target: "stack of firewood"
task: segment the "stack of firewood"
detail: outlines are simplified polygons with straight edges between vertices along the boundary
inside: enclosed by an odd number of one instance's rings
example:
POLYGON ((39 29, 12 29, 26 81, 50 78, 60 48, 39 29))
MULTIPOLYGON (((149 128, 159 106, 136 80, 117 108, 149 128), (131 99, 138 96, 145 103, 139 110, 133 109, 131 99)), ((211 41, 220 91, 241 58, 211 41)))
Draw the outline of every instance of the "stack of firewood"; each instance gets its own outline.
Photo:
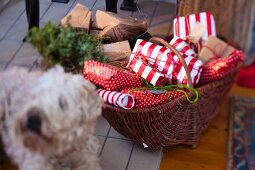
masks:
POLYGON ((109 43, 103 45, 103 49, 106 56, 108 56, 110 60, 110 64, 117 66, 123 67, 128 61, 129 57, 131 53, 131 49, 128 41, 133 40, 139 35, 147 31, 148 27, 147 21, 143 20, 139 20, 135 18, 119 15, 109 12, 98 10, 96 12, 94 22, 92 19, 92 12, 85 5, 77 4, 61 21, 61 25, 65 26, 69 24, 73 27, 77 29, 82 30, 88 33, 96 36, 100 39, 107 39, 109 43))

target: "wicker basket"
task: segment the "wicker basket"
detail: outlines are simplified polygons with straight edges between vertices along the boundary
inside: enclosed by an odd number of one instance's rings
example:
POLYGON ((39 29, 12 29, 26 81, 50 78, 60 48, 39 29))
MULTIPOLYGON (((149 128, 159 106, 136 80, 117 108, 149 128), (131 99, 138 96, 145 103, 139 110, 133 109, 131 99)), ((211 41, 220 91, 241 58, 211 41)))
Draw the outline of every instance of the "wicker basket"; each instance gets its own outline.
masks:
MULTIPOLYGON (((209 124, 212 119, 217 115, 219 107, 224 97, 231 88, 235 80, 237 69, 227 75, 222 79, 203 86, 196 89, 199 91, 199 98, 198 102, 194 104, 190 104, 184 96, 180 97, 165 104, 158 106, 145 109, 136 109, 126 110, 112 106, 107 103, 103 109, 103 115, 114 129, 123 135, 140 144, 145 144, 152 148, 158 148, 164 146, 169 146, 179 144, 186 144, 191 145, 194 147, 198 144, 201 134, 209 124)), ((166 42, 156 39, 166 46, 172 49, 166 42)), ((188 93, 189 97, 193 97, 193 93, 188 93)), ((178 53, 174 48, 174 52, 178 53)), ((185 67, 187 63, 183 63, 185 67)))

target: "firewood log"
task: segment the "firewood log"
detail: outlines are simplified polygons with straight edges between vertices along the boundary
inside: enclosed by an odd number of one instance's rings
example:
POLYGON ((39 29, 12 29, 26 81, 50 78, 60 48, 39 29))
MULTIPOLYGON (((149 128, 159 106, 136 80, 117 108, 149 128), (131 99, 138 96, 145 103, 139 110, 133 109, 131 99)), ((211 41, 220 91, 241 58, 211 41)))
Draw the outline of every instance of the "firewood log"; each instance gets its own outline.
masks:
POLYGON ((90 10, 85 6, 78 3, 62 20, 61 18, 61 25, 64 26, 68 25, 69 23, 72 27, 76 28, 85 29, 87 33, 88 31, 89 33, 90 27, 92 14, 90 10))
POLYGON ((114 13, 98 10, 97 9, 96 14, 94 26, 102 30, 103 31, 99 33, 99 37, 102 37, 107 36, 111 38, 111 42, 115 42, 133 39, 139 34, 144 32, 148 29, 148 25, 147 21, 143 20, 139 20, 135 18, 124 16, 119 15, 114 13))
POLYGON ((120 67, 124 67, 128 62, 129 58, 131 54, 131 51, 130 46, 128 40, 124 41, 108 44, 103 45, 104 54, 109 57, 109 64, 120 67))

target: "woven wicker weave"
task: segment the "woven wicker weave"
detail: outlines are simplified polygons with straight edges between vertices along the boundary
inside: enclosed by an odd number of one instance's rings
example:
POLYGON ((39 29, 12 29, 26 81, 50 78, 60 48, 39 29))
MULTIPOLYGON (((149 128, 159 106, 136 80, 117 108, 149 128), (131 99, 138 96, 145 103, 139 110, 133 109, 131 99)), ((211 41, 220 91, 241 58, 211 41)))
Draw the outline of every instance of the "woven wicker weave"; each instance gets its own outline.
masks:
MULTIPOLYGON (((184 96, 181 97, 162 105, 146 109, 136 109, 126 110, 106 104, 103 110, 103 115, 114 129, 123 135, 140 144, 145 144, 152 148, 158 148, 164 146, 169 146, 179 144, 187 144, 195 147, 198 144, 201 134, 218 112, 219 107, 223 99, 234 83, 237 71, 237 68, 227 75, 222 79, 198 88, 197 89, 199 93, 199 98, 198 102, 194 104, 190 104, 184 96)), ((189 93, 189 96, 192 97, 193 93, 189 93)))

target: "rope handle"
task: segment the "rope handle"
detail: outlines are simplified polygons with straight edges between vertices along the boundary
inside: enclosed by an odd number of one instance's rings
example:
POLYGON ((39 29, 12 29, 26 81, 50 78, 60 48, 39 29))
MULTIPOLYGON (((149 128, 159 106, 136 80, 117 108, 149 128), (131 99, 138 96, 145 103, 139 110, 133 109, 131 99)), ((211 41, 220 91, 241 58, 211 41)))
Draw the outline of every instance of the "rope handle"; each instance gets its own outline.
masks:
POLYGON ((188 86, 193 87, 193 85, 191 77, 190 72, 186 63, 184 59, 178 50, 177 50, 172 46, 164 40, 161 38, 157 37, 153 37, 148 41, 155 41, 160 43, 167 47, 175 53, 180 60, 185 70, 188 81, 188 86))

